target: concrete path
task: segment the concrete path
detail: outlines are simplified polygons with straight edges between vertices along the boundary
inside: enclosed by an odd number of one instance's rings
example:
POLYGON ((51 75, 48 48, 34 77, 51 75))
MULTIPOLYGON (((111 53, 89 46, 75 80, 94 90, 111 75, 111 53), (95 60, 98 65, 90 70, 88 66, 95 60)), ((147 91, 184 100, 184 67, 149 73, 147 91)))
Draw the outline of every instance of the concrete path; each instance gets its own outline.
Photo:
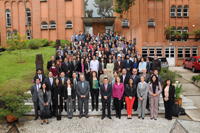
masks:
POLYGON ((187 115, 190 117, 191 117, 192 120, 196 121, 200 121, 200 101, 199 103, 200 99, 200 88, 194 84, 193 84, 191 80, 192 76, 200 74, 200 73, 193 73, 192 71, 188 69, 184 69, 181 67, 169 67, 169 69, 173 71, 176 71, 183 76, 181 77, 183 78, 179 78, 176 80, 180 81, 181 84, 183 84, 183 90, 184 90, 186 91, 181 94, 188 98, 194 101, 194 106, 195 106, 199 109, 193 110, 186 110, 187 115))

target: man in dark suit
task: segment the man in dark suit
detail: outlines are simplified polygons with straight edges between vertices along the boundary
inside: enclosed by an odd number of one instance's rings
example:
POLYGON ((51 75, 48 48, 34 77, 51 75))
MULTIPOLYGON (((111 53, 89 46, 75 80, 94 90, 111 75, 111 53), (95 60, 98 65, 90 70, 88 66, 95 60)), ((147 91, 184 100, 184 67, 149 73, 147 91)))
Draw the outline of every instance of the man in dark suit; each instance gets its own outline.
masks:
MULTIPOLYGON (((75 89, 75 97, 73 102, 73 108, 75 113, 76 112, 76 96, 77 96, 76 90, 77 90, 77 85, 79 80, 77 77, 77 75, 76 72, 73 72, 73 74, 72 74, 71 82, 73 84, 73 89, 75 89)), ((79 106, 78 106, 79 107, 79 106)), ((79 108, 78 109, 79 109, 79 108)))
MULTIPOLYGON (((53 85, 55 81, 55 78, 54 80, 53 75, 51 71, 48 73, 48 77, 46 78, 45 78, 44 82, 46 85, 47 90, 50 91, 51 91, 51 95, 52 103, 54 103, 53 94, 53 85)), ((55 108, 56 108, 54 104, 53 105, 52 107, 50 106, 51 109, 53 109, 52 115, 54 116, 55 114, 55 108)))
POLYGON ((62 62, 64 58, 63 57, 62 55, 61 57, 61 52, 59 50, 58 55, 57 57, 56 55, 56 60, 58 60, 62 59, 62 62))
MULTIPOLYGON (((62 85, 62 93, 64 94, 64 87, 65 89, 66 80, 65 73, 63 72, 61 72, 60 77, 60 82, 62 85)), ((65 106, 65 111, 67 111, 66 108, 66 103, 65 101, 65 105, 64 108, 65 106)), ((63 105, 61 105, 61 112, 63 109, 63 105)), ((62 94, 63 98, 64 98, 64 95, 63 95, 62 94)))
POLYGON ((107 103, 107 109, 108 113, 107 116, 110 120, 111 119, 111 115, 110 106, 112 91, 112 85, 110 84, 108 84, 108 78, 104 78, 104 85, 103 83, 100 87, 101 98, 102 104, 102 119, 106 118, 105 117, 105 108, 107 103))
POLYGON ((125 56, 128 52, 129 48, 128 49, 128 44, 126 43, 124 48, 123 49, 123 53, 125 56))
POLYGON ((35 85, 34 83, 31 87, 32 100, 34 104, 35 114, 35 119, 33 120, 37 120, 38 116, 38 112, 39 104, 38 92, 41 87, 40 80, 41 79, 37 78, 35 80, 35 85))
POLYGON ((124 68, 126 69, 128 74, 131 75, 132 69, 132 65, 134 63, 130 60, 129 59, 129 55, 126 55, 126 59, 128 59, 124 61, 124 68))
POLYGON ((52 56, 50 61, 47 62, 47 69, 49 70, 52 65, 53 61, 56 65, 55 58, 56 57, 52 56))
POLYGON ((66 78, 69 78, 70 76, 70 74, 71 70, 70 65, 68 61, 68 58, 65 58, 63 63, 61 64, 61 68, 63 72, 64 70, 66 78))
POLYGON ((153 72, 156 68, 157 69, 159 73, 161 69, 161 63, 158 59, 158 56, 156 55, 155 54, 154 59, 151 64, 151 69, 153 72))
MULTIPOLYGON (((132 71, 133 75, 130 77, 133 78, 134 82, 134 83, 136 87, 136 89, 139 82, 140 82, 140 78, 137 74, 137 69, 133 69, 132 71)), ((135 101, 133 107, 134 111, 136 111, 138 107, 138 99, 137 94, 136 92, 135 101)))
POLYGON ((77 90, 78 100, 79 104, 80 112, 79 118, 82 118, 82 116, 86 116, 84 117, 89 118, 88 113, 88 107, 89 95, 90 87, 89 82, 85 80, 85 78, 83 74, 80 74, 80 80, 77 85, 77 89, 76 92, 77 90), (84 105, 84 114, 83 111, 83 103, 84 105))
POLYGON ((121 73, 119 75, 121 75, 122 68, 123 69, 124 68, 124 64, 121 60, 121 58, 122 57, 118 56, 117 60, 114 65, 115 70, 119 72, 118 73, 121 73))
POLYGON ((41 79, 40 80, 40 83, 44 83, 42 82, 44 81, 46 77, 43 73, 42 75, 42 70, 41 69, 37 69, 37 73, 34 77, 34 83, 35 83, 37 78, 41 79))
POLYGON ((147 73, 149 73, 151 69, 151 61, 150 63, 149 58, 146 58, 146 65, 147 73))

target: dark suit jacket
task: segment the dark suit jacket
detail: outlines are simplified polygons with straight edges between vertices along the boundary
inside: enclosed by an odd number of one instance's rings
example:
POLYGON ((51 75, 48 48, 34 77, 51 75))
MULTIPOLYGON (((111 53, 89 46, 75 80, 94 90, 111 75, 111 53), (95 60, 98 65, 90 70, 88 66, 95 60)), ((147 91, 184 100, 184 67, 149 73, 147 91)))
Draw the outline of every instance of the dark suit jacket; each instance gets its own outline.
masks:
MULTIPOLYGON (((137 89, 137 86, 140 81, 140 78, 137 74, 133 80, 134 80, 134 83, 137 89)), ((131 75, 131 78, 133 78, 133 75, 131 75)))
POLYGON ((128 96, 134 97, 136 94, 136 86, 135 88, 136 85, 133 86, 133 88, 129 88, 128 84, 126 84, 125 87, 125 96, 130 97, 128 96))
POLYGON ((123 75, 120 76, 121 80, 121 81, 124 85, 124 88, 126 84, 128 84, 130 77, 130 75, 126 74, 124 81, 123 83, 123 75))
POLYGON ((123 54, 125 54, 125 56, 128 52, 129 48, 127 46, 127 48, 123 48, 123 54), (125 50, 127 49, 127 51, 125 50))
POLYGON ((36 84, 33 84, 31 87, 32 100, 33 102, 37 102, 38 98, 38 94, 36 84))
POLYGON ((56 55, 56 60, 62 59, 62 61, 64 61, 64 57, 62 55, 61 57, 57 56, 56 55))
POLYGON ((64 79, 64 84, 62 84, 62 78, 60 76, 60 82, 62 85, 63 87, 66 83, 66 79, 68 78, 64 77, 63 76, 64 79))
MULTIPOLYGON (((42 83, 43 83, 46 77, 44 74, 40 74, 42 75, 42 81, 39 82, 42 83)), ((34 77, 34 84, 36 80, 36 78, 39 78, 37 73, 34 77)))
POLYGON ((153 72, 156 68, 160 73, 161 67, 161 62, 157 59, 158 60, 153 60, 151 64, 151 69, 153 72))
POLYGON ((147 62, 146 65, 147 73, 150 72, 151 68, 151 62, 147 62))
MULTIPOLYGON (((73 77, 70 79, 72 84, 73 84, 73 89, 75 89, 76 91, 77 87, 79 80, 80 79, 76 78, 77 84, 76 83, 76 88, 74 88, 73 77)), ((76 92, 75 91, 75 93, 76 93, 76 92)))
MULTIPOLYGON (((93 84, 93 77, 91 77, 89 79, 90 89, 91 91, 93 84)), ((99 78, 97 76, 98 83, 100 87, 100 85, 99 78)))
POLYGON ((64 61, 61 66, 62 71, 66 72, 65 73, 66 78, 68 76, 70 76, 70 73, 67 72, 70 71, 71 73, 71 70, 69 62, 68 61, 68 65, 64 64, 66 63, 64 61))
MULTIPOLYGON (((174 102, 175 96, 174 98, 175 92, 175 86, 174 85, 170 85, 169 90, 169 97, 168 98, 169 100, 173 100, 174 102)), ((164 85, 162 91, 162 95, 164 99, 165 97, 165 89, 166 85, 164 85)))
POLYGON ((127 60, 125 60, 124 63, 124 68, 127 68, 125 69, 130 68, 129 72, 132 72, 132 64, 133 64, 131 60, 130 59, 128 64, 127 60))
MULTIPOLYGON (((103 71, 102 66, 102 62, 99 62, 99 71, 103 71)), ((104 60, 104 70, 106 67, 106 62, 104 60)))
MULTIPOLYGON (((49 70, 52 65, 52 60, 51 60, 47 62, 47 69, 49 70)), ((53 62, 56 63, 55 59, 53 62)))
MULTIPOLYGON (((64 100, 67 100, 68 96, 68 91, 66 86, 64 86, 64 100)), ((71 95, 72 99, 75 99, 75 91, 76 91, 73 86, 71 90, 71 95)))
POLYGON ((102 102, 106 102, 110 103, 111 102, 112 90, 112 85, 110 84, 107 85, 107 91, 105 91, 105 84, 103 84, 100 86, 101 100, 102 102), (107 99, 104 99, 104 96, 107 96, 107 99))
POLYGON ((85 61, 84 66, 86 68, 83 68, 88 70, 88 67, 90 70, 90 61, 89 63, 89 67, 88 65, 85 61))
POLYGON ((53 80, 52 87, 50 83, 49 77, 47 77, 46 79, 45 77, 44 83, 46 83, 46 88, 49 92, 50 89, 51 93, 51 94, 53 98, 53 92, 52 94, 53 89, 53 85, 55 81, 54 77, 53 80))
MULTIPOLYGON (((150 83, 148 82, 152 79, 151 78, 150 74, 146 73, 145 80, 146 83, 150 83)), ((143 74, 140 74, 139 77, 143 76, 143 74)))
POLYGON ((120 69, 121 69, 121 72, 124 67, 124 64, 121 60, 120 62, 120 66, 117 60, 114 65, 115 66, 115 70, 119 71, 117 70, 120 69))
POLYGON ((77 85, 77 87, 76 91, 79 98, 81 98, 81 95, 85 95, 87 100, 88 98, 89 100, 89 96, 90 86, 88 81, 84 81, 84 88, 82 88, 82 83, 80 80, 77 85))

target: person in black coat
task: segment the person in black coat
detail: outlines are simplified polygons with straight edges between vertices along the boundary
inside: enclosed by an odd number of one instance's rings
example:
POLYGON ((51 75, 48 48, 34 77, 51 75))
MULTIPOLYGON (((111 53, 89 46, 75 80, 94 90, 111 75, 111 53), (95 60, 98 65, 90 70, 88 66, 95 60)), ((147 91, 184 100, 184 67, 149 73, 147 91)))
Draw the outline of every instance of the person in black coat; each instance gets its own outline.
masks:
POLYGON ((65 57, 61 56, 61 52, 59 50, 58 55, 57 57, 56 55, 56 60, 60 60, 60 59, 64 60, 64 58, 65 57))
POLYGON ((166 85, 164 85, 162 93, 163 98, 164 102, 165 110, 165 118, 170 121, 171 119, 172 121, 172 111, 173 107, 172 109, 174 103, 175 87, 176 86, 172 85, 172 83, 171 79, 167 79, 165 82, 166 85))
MULTIPOLYGON (((77 84, 79 80, 77 77, 77 76, 76 72, 73 72, 72 76, 71 80, 70 78, 72 85, 73 83, 73 88, 75 92, 73 93, 75 93, 73 103, 72 102, 73 106, 74 112, 76 112, 76 100, 77 92, 76 94, 77 84)), ((79 106, 78 105, 78 107, 79 107, 79 106)))
POLYGON ((64 90, 64 99, 67 104, 67 114, 69 119, 72 119, 73 113, 73 108, 72 103, 75 99, 75 91, 77 90, 75 90, 73 85, 72 84, 70 79, 68 78, 66 82, 66 84, 64 90))
POLYGON ((70 74, 71 70, 70 65, 68 61, 68 58, 65 58, 64 61, 61 66, 62 71, 65 72, 66 79, 67 78, 71 77, 70 76, 70 74))
POLYGON ((106 118, 105 117, 105 108, 107 104, 107 109, 108 113, 107 116, 110 120, 111 118, 110 103, 111 102, 112 90, 112 85, 110 84, 108 84, 108 78, 104 78, 104 85, 103 83, 100 87, 101 96, 102 108, 102 119, 106 118))
POLYGON ((47 62, 47 69, 50 70, 50 66, 51 67, 53 62, 56 63, 55 61, 55 57, 53 56, 52 56, 50 61, 47 62))
POLYGON ((63 106, 63 94, 62 83, 61 85, 60 81, 58 77, 56 78, 55 79, 55 83, 53 85, 53 92, 54 106, 56 111, 55 114, 56 112, 55 116, 61 115, 62 110, 61 106, 63 106))
POLYGON ((85 68, 85 77, 87 81, 89 81, 90 73, 90 62, 88 58, 86 58, 84 68, 85 66, 84 70, 85 68))
POLYGON ((127 119, 132 119, 131 114, 132 116, 132 110, 135 99, 136 92, 136 88, 134 84, 134 82, 132 78, 130 78, 128 84, 125 85, 125 98, 127 109, 127 115, 128 115, 127 119))
POLYGON ((43 73, 42 75, 42 70, 41 69, 37 69, 37 73, 34 77, 34 84, 37 78, 41 79, 40 80, 40 83, 44 83, 42 82, 44 81, 46 77, 43 73))
POLYGON ((157 54, 156 56, 155 54, 154 59, 151 64, 151 69, 153 72, 156 68, 160 73, 161 67, 161 63, 158 59, 157 54))

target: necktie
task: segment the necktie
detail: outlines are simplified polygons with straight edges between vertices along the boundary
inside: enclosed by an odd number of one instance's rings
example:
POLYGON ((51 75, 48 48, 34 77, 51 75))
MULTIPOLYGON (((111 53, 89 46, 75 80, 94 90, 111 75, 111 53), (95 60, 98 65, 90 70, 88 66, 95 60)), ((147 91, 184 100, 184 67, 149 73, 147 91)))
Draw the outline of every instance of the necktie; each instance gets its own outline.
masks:
POLYGON ((133 76, 133 80, 135 77, 136 76, 133 76))
POLYGON ((37 86, 37 91, 39 91, 39 83, 37 86))
POLYGON ((74 88, 76 88, 76 80, 74 78, 74 88))
POLYGON ((107 91, 107 85, 105 83, 105 91, 107 91))
POLYGON ((62 85, 64 85, 64 78, 62 78, 62 85))

